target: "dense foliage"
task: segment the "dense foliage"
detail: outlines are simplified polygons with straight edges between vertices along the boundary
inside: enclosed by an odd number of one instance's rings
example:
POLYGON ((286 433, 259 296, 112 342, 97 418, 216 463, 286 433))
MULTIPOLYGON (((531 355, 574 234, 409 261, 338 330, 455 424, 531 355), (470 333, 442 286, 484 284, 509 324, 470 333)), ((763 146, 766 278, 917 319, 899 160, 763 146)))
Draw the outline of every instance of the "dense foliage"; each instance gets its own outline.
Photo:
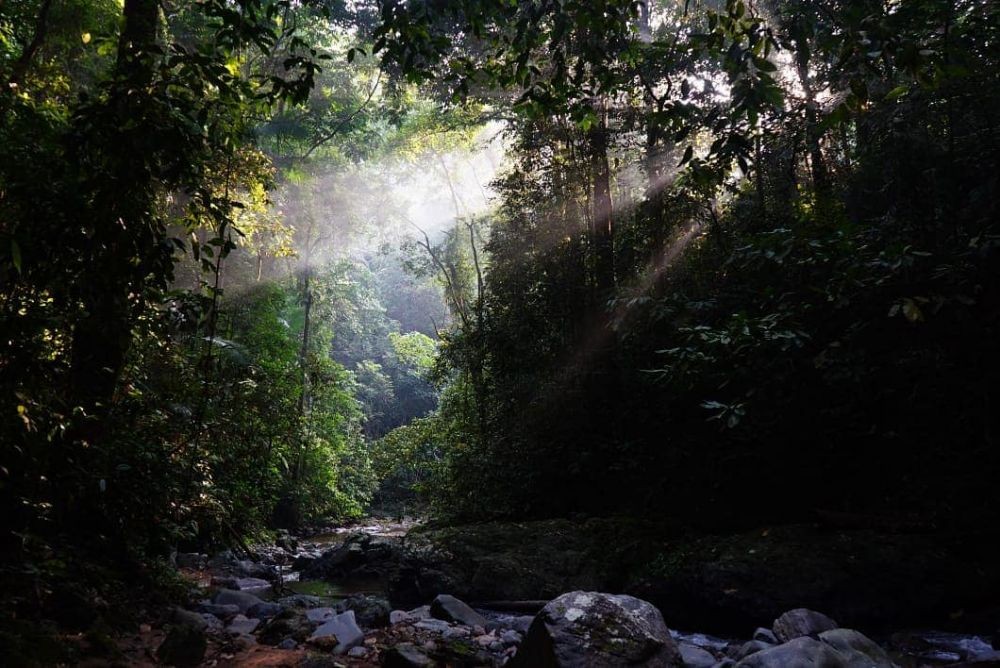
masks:
POLYGON ((926 524, 973 523, 996 515, 989 491, 998 470, 990 419, 998 407, 988 386, 997 369, 997 100, 997 7, 989 2, 659 3, 613 10, 614 3, 516 4, 452 3, 440 18, 423 4, 403 18, 391 13, 386 58, 408 62, 417 78, 447 71, 460 95, 515 88, 525 115, 508 127, 514 164, 498 183, 500 202, 484 252, 489 269, 480 299, 481 313, 450 334, 442 361, 469 393, 453 392, 438 417, 448 467, 439 493, 444 511, 470 515, 635 511, 669 515, 696 525, 747 524, 814 517, 818 510, 917 519, 926 524), (484 13, 489 28, 477 33, 480 60, 470 65, 458 27, 484 13), (404 20, 429 30, 426 44, 398 26, 404 20), (460 414, 459 438, 445 425, 460 414))
POLYGON ((989 0, 416 1, 355 2, 88 0, 10 0, 0 5, 0 580, 13 612, 64 609, 66 582, 89 587, 95 563, 120 573, 154 570, 173 550, 242 544, 265 530, 418 505, 451 519, 632 513, 714 529, 811 518, 820 513, 942 527, 997 520, 994 376, 998 369, 1000 6, 989 0), (470 158, 485 134, 501 134, 506 163, 487 193, 470 158), (401 200, 412 190, 432 212, 401 200))

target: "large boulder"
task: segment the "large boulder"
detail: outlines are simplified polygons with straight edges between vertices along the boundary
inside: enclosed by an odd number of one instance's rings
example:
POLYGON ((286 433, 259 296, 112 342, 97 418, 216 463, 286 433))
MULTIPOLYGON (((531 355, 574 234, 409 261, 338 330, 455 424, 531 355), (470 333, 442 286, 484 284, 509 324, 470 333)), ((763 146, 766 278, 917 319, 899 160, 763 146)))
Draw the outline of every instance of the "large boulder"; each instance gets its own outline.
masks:
POLYGON ((349 611, 333 616, 318 627, 306 641, 321 647, 326 647, 325 638, 337 641, 333 646, 334 653, 340 654, 362 643, 364 639, 364 632, 357 626, 354 611, 349 611))
POLYGON ((222 589, 216 593, 212 601, 215 605, 235 605, 240 613, 246 614, 250 609, 263 603, 261 599, 255 595, 249 592, 227 589, 222 589))
POLYGON ((679 667, 683 665, 679 651, 659 612, 649 603, 630 596, 592 592, 574 591, 560 596, 548 603, 534 619, 527 635, 510 665, 516 668, 567 668, 581 666, 645 666, 651 668, 679 667))
POLYGON ((300 608, 287 608, 276 616, 265 623, 257 634, 258 641, 263 644, 275 646, 290 638, 294 643, 301 643, 307 640, 317 625, 306 617, 306 611, 300 608))
POLYGON ((344 612, 351 609, 355 614, 356 621, 360 626, 368 628, 381 628, 389 625, 390 621, 391 605, 386 599, 378 596, 361 594, 351 596, 337 604, 337 612, 344 612))
POLYGON ((779 641, 786 642, 796 638, 807 636, 816 636, 823 632, 838 628, 838 624, 822 613, 804 608, 797 608, 784 613, 774 621, 773 632, 779 641))
POLYGON ((754 653, 738 663, 736 668, 894 668, 894 664, 880 647, 859 632, 847 629, 836 629, 820 634, 819 639, 807 636, 800 636, 785 643, 754 653))
POLYGON ((312 580, 352 577, 388 577, 397 570, 400 556, 399 543, 395 538, 378 536, 362 533, 356 533, 348 537, 342 545, 326 551, 318 558, 307 564, 303 564, 302 580, 312 580))

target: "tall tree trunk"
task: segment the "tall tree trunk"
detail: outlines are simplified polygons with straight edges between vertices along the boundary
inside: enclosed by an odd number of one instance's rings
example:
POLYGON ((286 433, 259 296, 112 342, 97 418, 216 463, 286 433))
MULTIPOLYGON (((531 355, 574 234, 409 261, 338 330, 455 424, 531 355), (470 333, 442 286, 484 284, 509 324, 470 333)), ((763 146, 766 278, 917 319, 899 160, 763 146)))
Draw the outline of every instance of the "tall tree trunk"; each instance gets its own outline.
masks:
MULTIPOLYGON (((811 174, 814 189, 819 199, 825 199, 829 193, 830 186, 827 168, 821 146, 822 131, 820 127, 818 118, 819 110, 813 85, 809 72, 808 63, 804 58, 797 57, 797 71, 801 86, 804 92, 806 102, 805 109, 805 125, 807 146, 809 153, 811 174)), ((799 53, 806 53, 800 46, 799 53)))
MULTIPOLYGON (((95 253, 82 295, 84 313, 73 331, 70 400, 89 414, 99 416, 109 408, 130 347, 133 312, 145 289, 144 276, 149 267, 157 265, 163 251, 155 233, 147 235, 144 228, 149 229, 153 187, 142 156, 124 153, 119 146, 98 146, 98 151, 106 147, 114 176, 95 185, 94 210, 85 212, 95 227, 92 245, 95 253), (130 259, 137 263, 129 268, 130 259)), ((143 97, 129 92, 149 86, 154 76, 154 66, 147 54, 156 44, 159 6, 156 0, 126 0, 124 7, 124 24, 119 43, 116 71, 120 89, 110 113, 131 114, 130 104, 142 104, 143 97)), ((119 137, 103 136, 98 141, 119 142, 119 137)), ((87 431, 99 430, 99 426, 92 422, 87 431)), ((130 119, 121 118, 122 125, 130 119)))

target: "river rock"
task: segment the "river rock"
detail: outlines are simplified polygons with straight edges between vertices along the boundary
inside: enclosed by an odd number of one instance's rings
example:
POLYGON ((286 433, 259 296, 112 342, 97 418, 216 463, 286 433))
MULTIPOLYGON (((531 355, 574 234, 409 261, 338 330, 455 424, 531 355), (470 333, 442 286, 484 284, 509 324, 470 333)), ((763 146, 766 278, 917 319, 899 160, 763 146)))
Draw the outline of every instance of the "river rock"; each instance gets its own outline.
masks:
POLYGON ((235 635, 247 635, 253 633, 260 624, 260 619, 252 619, 238 613, 233 619, 227 628, 227 631, 235 635))
POLYGON ((353 610, 359 625, 368 628, 380 628, 390 625, 391 604, 382 597, 360 594, 349 597, 337 605, 338 612, 343 612, 347 610, 353 610))
POLYGON ((754 633, 752 639, 774 645, 780 643, 772 630, 764 628, 757 628, 754 633))
POLYGON ((680 653, 659 612, 648 602, 629 596, 591 592, 575 591, 560 596, 547 604, 535 618, 522 644, 510 665, 521 668, 568 668, 578 666, 605 666, 609 667, 642 665, 653 668, 682 666, 680 653))
POLYGON ((861 668, 888 668, 894 665, 886 653, 878 644, 859 632, 851 629, 838 628, 820 633, 819 638, 825 644, 829 645, 848 658, 852 667, 861 668))
POLYGON ((198 607, 199 612, 213 615, 219 619, 226 620, 231 618, 241 612, 240 607, 234 604, 219 604, 208 602, 203 602, 198 607))
POLYGON ((291 639, 297 643, 302 643, 310 636, 316 624, 307 619, 305 613, 300 608, 287 608, 264 624, 257 636, 261 643, 269 645, 278 645, 286 639, 291 639))
POLYGON ((462 624, 466 626, 486 626, 487 620, 465 603, 451 595, 441 594, 432 601, 430 611, 435 618, 462 624))
POLYGON ((696 645, 681 642, 678 646, 683 665, 687 668, 710 668, 716 665, 717 659, 708 651, 696 645))
POLYGON ((364 641, 364 634, 356 623, 354 612, 350 610, 332 617, 313 632, 308 641, 313 643, 334 635, 338 641, 333 650, 336 653, 342 653, 364 641))
POLYGON ((203 629, 188 624, 176 624, 171 628, 163 642, 157 649, 157 657, 162 664, 176 666, 181 668, 199 665, 203 659, 207 649, 206 635, 203 629))
POLYGON ((337 615, 337 611, 333 608, 329 607, 320 607, 306 610, 305 615, 308 620, 316 624, 321 624, 329 620, 337 615))
POLYGON ((223 589, 217 592, 212 602, 218 605, 234 605, 238 607, 239 612, 246 614, 247 611, 254 606, 263 603, 261 599, 255 595, 249 592, 226 589, 223 589))
POLYGON ((251 606, 246 613, 248 617, 263 620, 269 619, 276 616, 283 610, 283 606, 275 602, 261 601, 263 602, 251 606))
POLYGON ((773 644, 757 640, 752 640, 737 646, 732 646, 727 653, 729 657, 737 661, 745 658, 757 652, 770 648, 773 644))
POLYGON ((401 643, 389 649, 385 654, 383 660, 383 664, 384 668, 427 668, 436 664, 419 649, 415 645, 408 643, 401 643))
POLYGON ((391 625, 399 624, 407 621, 411 619, 408 613, 404 611, 400 610, 391 610, 389 621, 391 625))
POLYGON ((835 629, 839 626, 832 619, 821 613, 804 608, 798 608, 784 613, 774 621, 773 628, 774 635, 783 643, 799 637, 810 636, 816 636, 825 631, 835 629))

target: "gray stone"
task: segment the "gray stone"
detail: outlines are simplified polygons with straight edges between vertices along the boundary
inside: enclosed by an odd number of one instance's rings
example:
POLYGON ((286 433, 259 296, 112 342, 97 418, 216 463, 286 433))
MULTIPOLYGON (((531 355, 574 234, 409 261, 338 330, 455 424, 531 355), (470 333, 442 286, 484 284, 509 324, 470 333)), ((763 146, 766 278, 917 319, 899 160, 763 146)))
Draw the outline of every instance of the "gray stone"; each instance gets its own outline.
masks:
POLYGON ((808 636, 816 636, 825 631, 835 629, 839 626, 832 619, 821 613, 804 608, 798 608, 784 613, 774 621, 773 628, 774 634, 778 640, 784 643, 796 638, 808 636))
POLYGON ((283 606, 277 603, 265 601, 251 606, 246 613, 248 617, 263 620, 273 618, 282 612, 283 606))
POLYGON ((201 616, 206 623, 206 631, 215 632, 221 631, 224 627, 223 621, 213 614, 207 613, 201 613, 201 616))
POLYGON ((848 664, 843 656, 832 647, 811 637, 802 636, 780 645, 768 648, 753 654, 737 663, 737 668, 847 668, 848 664))
POLYGON ((157 648, 157 656, 160 663, 185 668, 199 665, 204 657, 207 649, 207 643, 204 630, 191 625, 177 624, 172 627, 161 645, 157 648))
POLYGON ((400 610, 392 610, 390 614, 389 620, 391 625, 393 625, 405 622, 411 619, 408 613, 404 611, 400 610))
POLYGON ((891 668, 894 664, 882 648, 873 641, 859 632, 851 629, 838 628, 819 634, 819 640, 832 647, 847 658, 847 665, 853 668, 891 668))
POLYGON ((678 647, 683 664, 687 668, 710 668, 716 664, 717 660, 711 653, 704 649, 695 645, 688 643, 679 643, 678 647))
POLYGON ((578 666, 602 666, 613 667, 641 665, 650 668, 676 668, 682 666, 680 653, 658 610, 647 602, 628 596, 592 592, 576 591, 562 595, 546 604, 535 618, 524 640, 510 664, 513 668, 568 668, 578 666))
POLYGON ((353 611, 347 611, 330 618, 314 631, 309 640, 313 642, 326 637, 335 636, 338 642, 334 649, 334 653, 342 653, 364 641, 364 634, 357 625, 353 611))
POLYGON ((234 582, 234 589, 242 591, 262 591, 270 588, 270 582, 259 578, 249 577, 242 578, 236 578, 234 582))
POLYGON ((338 613, 353 609, 358 624, 363 627, 370 628, 380 628, 390 625, 391 604, 384 598, 371 595, 353 595, 337 604, 338 613))
POLYGON ((322 607, 320 608, 314 608, 306 610, 305 615, 308 620, 315 623, 320 624, 329 620, 337 614, 336 610, 330 607, 322 607))
POLYGON ((356 658, 360 658, 366 656, 368 653, 368 649, 362 646, 357 646, 350 649, 347 653, 347 655, 356 658))
POLYGON ((772 644, 757 640, 752 640, 737 646, 731 647, 727 653, 729 657, 738 661, 760 651, 765 650, 773 646, 772 644))
POLYGON ((259 597, 247 592, 227 589, 223 589, 216 593, 212 603, 219 605, 233 605, 237 606, 240 612, 245 614, 250 608, 263 602, 259 597))
POLYGON ((752 639, 774 645, 780 643, 772 630, 764 628, 757 628, 754 633, 752 639))
POLYGON ((519 644, 522 641, 523 637, 518 631, 508 629, 502 632, 499 639, 506 644, 511 645, 519 644))
POLYGON ((389 649, 385 654, 383 661, 384 668, 427 668, 435 665, 433 661, 414 645, 409 643, 402 643, 389 649))
POLYGON ((485 618, 459 599, 447 594, 440 594, 431 602, 430 611, 435 618, 458 623, 468 626, 484 626, 488 623, 485 618))
POLYGON ((235 635, 247 635, 253 633, 260 624, 260 619, 251 619, 241 614, 237 614, 227 627, 227 631, 235 635))
POLYGON ((276 645, 277 648, 285 650, 293 650, 297 648, 298 644, 293 638, 289 637, 284 639, 276 645))
POLYGON ((197 607, 200 612, 213 615, 218 618, 225 620, 231 618, 241 612, 239 605, 230 604, 202 603, 197 607))
POLYGON ((432 617, 429 605, 423 605, 406 612, 411 618, 419 620, 424 619, 429 619, 432 617))
POLYGON ((426 619, 418 621, 415 625, 416 628, 438 633, 442 633, 452 628, 450 623, 443 620, 435 619, 426 619))

